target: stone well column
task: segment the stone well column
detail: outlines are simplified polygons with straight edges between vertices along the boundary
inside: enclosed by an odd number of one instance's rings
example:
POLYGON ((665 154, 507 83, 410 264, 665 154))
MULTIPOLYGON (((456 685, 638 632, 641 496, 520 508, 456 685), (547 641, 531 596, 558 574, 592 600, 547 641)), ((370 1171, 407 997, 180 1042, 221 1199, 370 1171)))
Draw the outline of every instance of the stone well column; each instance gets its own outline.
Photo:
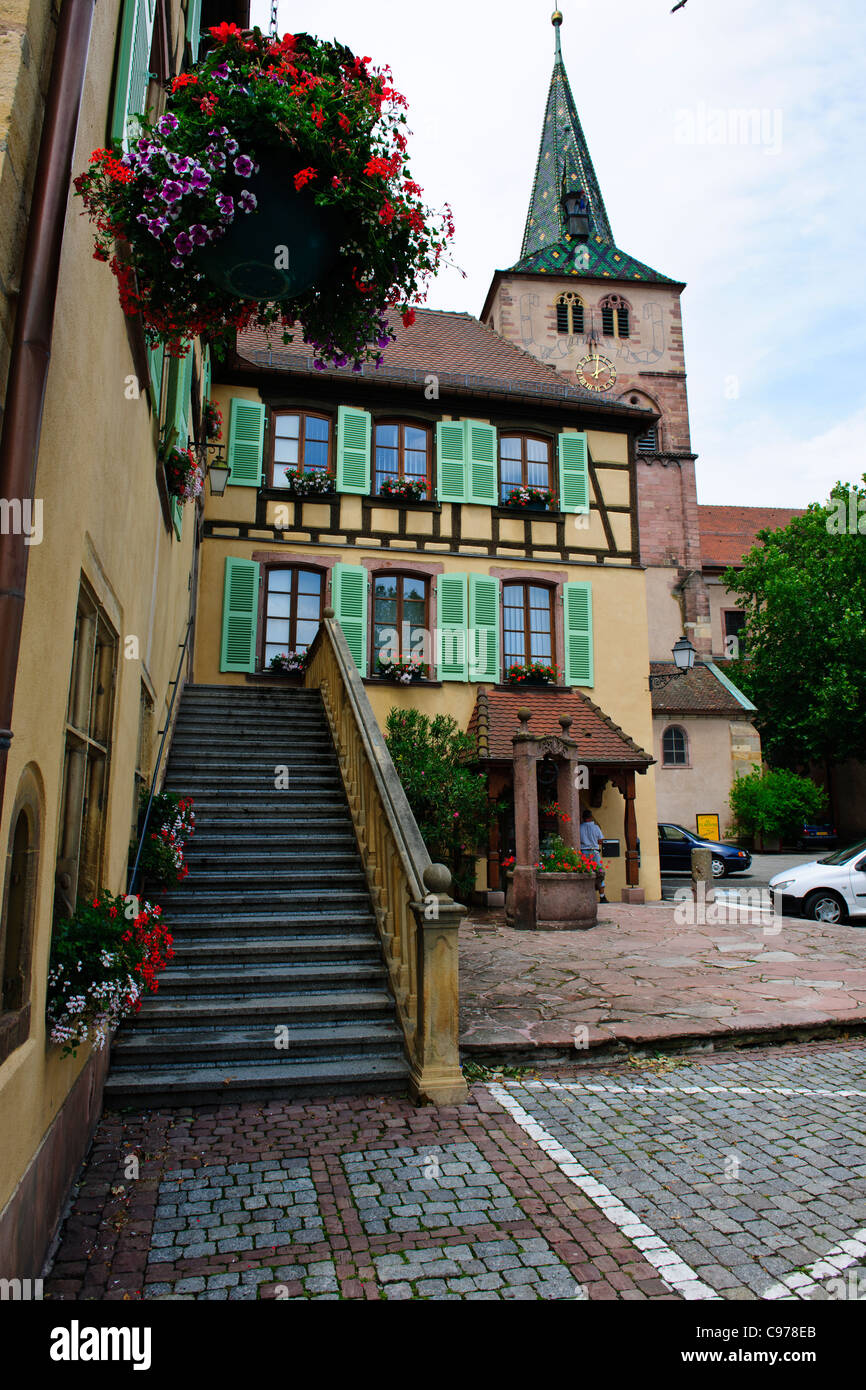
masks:
POLYGON ((515 861, 513 883, 513 906, 514 926, 525 929, 536 929, 537 867, 539 856, 538 808, 536 771, 537 743, 527 728, 532 711, 522 707, 518 712, 520 728, 513 738, 514 813, 515 827, 515 861))

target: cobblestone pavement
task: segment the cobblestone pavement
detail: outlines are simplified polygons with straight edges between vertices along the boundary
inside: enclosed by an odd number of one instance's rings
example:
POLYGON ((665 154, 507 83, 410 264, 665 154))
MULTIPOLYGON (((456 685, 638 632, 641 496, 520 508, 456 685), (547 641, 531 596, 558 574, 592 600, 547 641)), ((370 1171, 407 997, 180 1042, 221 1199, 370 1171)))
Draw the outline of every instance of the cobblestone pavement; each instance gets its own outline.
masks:
POLYGON ((401 1099, 367 1097, 183 1112, 106 1113, 73 1202, 45 1293, 52 1299, 366 1299, 503 1300, 819 1298, 833 1294, 832 1279, 866 1278, 866 1047, 853 1043, 731 1054, 704 1061, 678 1060, 476 1083, 463 1107, 417 1110, 401 1099))
POLYGON ((745 1034, 834 1024, 866 1027, 866 929, 781 917, 726 901, 701 905, 710 922, 676 920, 701 915, 691 902, 679 910, 670 905, 601 904, 598 925, 590 932, 525 932, 507 927, 503 913, 474 913, 460 927, 461 1046, 466 1053, 528 1061, 540 1049, 561 1054, 580 1049, 630 1047, 677 1038, 729 1041, 745 1034))

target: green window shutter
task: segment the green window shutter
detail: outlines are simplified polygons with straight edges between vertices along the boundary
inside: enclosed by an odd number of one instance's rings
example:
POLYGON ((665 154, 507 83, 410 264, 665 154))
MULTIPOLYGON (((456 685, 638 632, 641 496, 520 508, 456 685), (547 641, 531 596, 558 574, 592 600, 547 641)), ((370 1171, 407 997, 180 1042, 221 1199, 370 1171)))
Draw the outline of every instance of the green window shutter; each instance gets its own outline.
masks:
POLYGON ((203 355, 202 380, 202 401, 210 400, 211 396, 212 372, 212 364, 210 351, 209 347, 205 347, 203 355))
POLYGON ((227 458, 230 471, 228 485, 259 487, 262 480, 264 445, 265 406, 261 403, 234 396, 231 400, 227 458))
POLYGON ((452 573, 438 575, 437 590, 438 609, 436 638, 439 679, 466 682, 468 678, 467 588, 468 582, 466 573, 452 573))
POLYGON ((475 681, 496 683, 500 677, 500 584, 498 578, 476 574, 469 574, 469 624, 470 632, 469 679, 475 681))
POLYGON ((370 488, 371 417, 368 411, 342 406, 338 409, 336 488, 341 492, 360 494, 369 494, 370 488))
POLYGON ((333 566, 331 584, 331 596, 336 615, 345 636, 349 649, 361 675, 367 676, 367 598, 368 572, 363 566, 338 563, 333 566))
POLYGON ((171 518, 178 541, 181 539, 183 526, 183 510, 184 504, 179 501, 175 498, 171 498, 171 518))
POLYGON ((565 629, 565 680, 568 685, 592 686, 594 681, 592 606, 592 585, 588 582, 570 582, 563 586, 564 621, 565 629))
POLYGON ((164 359, 164 344, 160 343, 147 349, 149 368, 149 377, 151 392, 152 412, 158 416, 160 404, 161 389, 164 359))
POLYGON ((149 67, 156 6, 156 0, 124 0, 116 76, 115 91, 110 130, 112 143, 121 145, 125 151, 129 146, 129 122, 144 111, 149 81, 149 67))
POLYGON ((465 423, 467 442, 467 454, 469 461, 469 501, 487 505, 495 505, 497 501, 497 431, 492 425, 468 419, 465 423))
POLYGON ((220 671, 251 672, 255 669, 255 662, 259 583, 259 563, 228 556, 225 561, 225 576, 220 671))
POLYGON ((589 512, 588 451, 586 433, 560 433, 558 442, 560 497, 560 507, 561 511, 585 513, 589 512))
POLYGON ((191 56, 193 63, 197 62, 199 49, 200 35, 201 0, 188 0, 187 14, 186 37, 190 44, 191 56))
POLYGON ((469 500, 467 465, 466 433, 463 421, 439 421, 437 425, 437 455, 438 481, 437 492, 439 501, 456 502, 465 502, 469 500))
POLYGON ((187 446, 192 360, 192 348, 190 345, 182 358, 173 357, 169 358, 165 423, 167 432, 173 429, 176 433, 175 444, 183 449, 187 446))

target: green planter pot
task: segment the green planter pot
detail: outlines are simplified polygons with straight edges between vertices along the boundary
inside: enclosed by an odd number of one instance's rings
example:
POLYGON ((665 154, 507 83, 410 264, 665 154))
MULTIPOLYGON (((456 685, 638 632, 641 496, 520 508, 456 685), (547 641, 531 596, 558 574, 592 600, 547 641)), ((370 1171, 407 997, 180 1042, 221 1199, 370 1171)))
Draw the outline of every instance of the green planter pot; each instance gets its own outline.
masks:
POLYGON ((276 301, 292 298, 321 280, 337 256, 340 239, 339 221, 334 209, 317 207, 309 190, 296 191, 293 177, 303 165, 270 150, 257 158, 261 170, 245 184, 256 196, 258 205, 254 213, 239 213, 223 237, 198 251, 198 260, 204 274, 226 292, 241 300, 276 301))

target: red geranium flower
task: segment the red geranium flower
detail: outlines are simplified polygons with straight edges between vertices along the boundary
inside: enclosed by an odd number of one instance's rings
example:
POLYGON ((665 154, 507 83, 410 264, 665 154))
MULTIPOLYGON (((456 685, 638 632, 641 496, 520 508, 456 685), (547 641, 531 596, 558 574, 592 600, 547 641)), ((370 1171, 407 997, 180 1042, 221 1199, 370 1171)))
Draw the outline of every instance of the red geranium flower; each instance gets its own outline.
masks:
POLYGON ((299 171, 294 177, 295 187, 299 191, 310 181, 317 176, 318 170, 313 167, 308 167, 299 171))
POLYGON ((227 43, 231 37, 241 38, 241 30, 233 23, 228 23, 224 22, 209 29, 210 34, 220 43, 227 43))

